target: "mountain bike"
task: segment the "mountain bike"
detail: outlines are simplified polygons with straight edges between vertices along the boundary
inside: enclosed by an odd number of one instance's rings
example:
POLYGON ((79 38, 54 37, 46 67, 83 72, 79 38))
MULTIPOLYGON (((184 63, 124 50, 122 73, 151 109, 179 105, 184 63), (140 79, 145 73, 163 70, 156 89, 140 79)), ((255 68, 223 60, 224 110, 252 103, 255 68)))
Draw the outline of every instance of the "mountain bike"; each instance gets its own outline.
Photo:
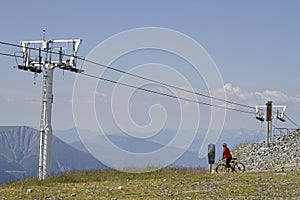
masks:
MULTIPOLYGON (((230 165, 231 170, 228 171, 231 172, 235 172, 240 173, 245 171, 245 167, 243 163, 237 161, 237 158, 232 158, 230 165)), ((223 162, 217 165, 216 170, 217 173, 224 173, 228 172, 227 169, 225 162, 225 158, 223 161, 223 162)))

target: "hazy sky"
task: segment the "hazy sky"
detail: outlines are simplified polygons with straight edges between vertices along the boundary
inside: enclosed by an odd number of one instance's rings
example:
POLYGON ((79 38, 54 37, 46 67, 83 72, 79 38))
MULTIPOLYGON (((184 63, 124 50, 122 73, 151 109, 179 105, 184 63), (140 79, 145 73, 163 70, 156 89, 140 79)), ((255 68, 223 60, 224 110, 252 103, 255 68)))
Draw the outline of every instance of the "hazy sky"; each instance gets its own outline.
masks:
MULTIPOLYGON (((276 104, 288 106, 286 114, 296 122, 300 124, 300 93, 299 89, 300 59, 300 1, 258 1, 161 1, 157 0, 147 1, 39 1, 35 0, 27 1, 11 1, 1 2, 0 11, 1 26, 0 40, 17 44, 22 40, 36 40, 42 38, 42 29, 46 29, 46 39, 62 39, 79 38, 83 40, 78 54, 86 57, 98 44, 113 35, 130 29, 146 27, 158 27, 176 30, 192 38, 203 46, 216 64, 221 75, 228 100, 234 101, 248 105, 262 105, 271 100, 276 104)), ((5 57, 1 56, 0 93, 0 125, 26 125, 34 127, 39 127, 41 107, 41 76, 38 77, 34 86, 33 74, 24 72, 13 68, 16 64, 14 58, 5 57)), ((76 75, 56 70, 54 86, 53 129, 66 129, 74 127, 72 108, 72 94, 74 82, 76 75)), ((175 101, 153 95, 143 95, 142 92, 136 92, 132 107, 131 113, 137 124, 147 124, 149 108, 153 105, 168 105, 170 112, 166 128, 171 128, 180 120, 175 112, 179 112, 175 101)), ((262 127, 253 115, 229 111, 226 116, 225 128, 245 128, 258 129, 262 127)), ((100 96, 95 107, 99 113, 104 112, 112 102, 104 102, 113 86, 100 82, 97 91, 100 96)), ((187 68, 184 72, 187 79, 191 82, 193 87, 199 82, 197 91, 207 93, 201 78, 192 76, 193 72, 187 68)), ((131 62, 129 57, 120 59, 114 63, 118 66, 124 65, 124 70, 128 70, 142 62, 131 62)), ((210 116, 209 109, 201 105, 201 120, 205 121, 210 116)), ((17 49, 0 45, 0 52, 14 53, 17 49)), ((274 122, 277 127, 294 127, 290 122, 284 123, 274 122)), ((111 119, 100 116, 109 131, 111 119)), ((137 60, 138 53, 130 57, 137 60)), ((155 53, 148 51, 149 55, 157 56, 155 53)), ((150 59, 145 58, 146 62, 154 62, 150 59)), ((157 116, 165 115, 158 111, 157 116)), ((168 65, 172 68, 172 61, 168 65)), ((205 123, 200 127, 206 127, 205 123)))

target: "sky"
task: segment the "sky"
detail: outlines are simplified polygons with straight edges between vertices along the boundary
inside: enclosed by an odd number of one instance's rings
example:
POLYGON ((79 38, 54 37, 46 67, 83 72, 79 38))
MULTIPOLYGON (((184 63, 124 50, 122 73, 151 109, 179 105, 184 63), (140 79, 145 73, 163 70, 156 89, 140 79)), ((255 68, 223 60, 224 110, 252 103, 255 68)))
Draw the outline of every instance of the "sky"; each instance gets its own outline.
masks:
MULTIPOLYGON (((251 1, 177 1, 165 0, 139 1, 135 0, 127 1, 60 1, 56 0, 48 1, 14 1, 1 2, 0 11, 1 26, 0 41, 18 44, 22 40, 39 40, 43 37, 42 30, 46 30, 46 39, 68 39, 79 38, 83 40, 78 53, 81 56, 103 60, 108 57, 105 53, 92 57, 91 53, 101 43, 115 35, 129 30, 150 27, 156 27, 175 31, 187 36, 202 46, 213 61, 221 77, 223 84, 220 90, 225 89, 227 100, 251 106, 264 105, 268 101, 273 101, 274 105, 287 105, 286 115, 296 123, 300 123, 300 93, 298 85, 298 77, 300 73, 300 37, 300 1, 275 1, 271 0, 261 1, 257 0, 251 1)), ((180 102, 175 100, 141 91, 135 91, 126 103, 120 99, 113 101, 114 85, 104 82, 99 82, 96 90, 91 91, 96 99, 87 99, 88 96, 77 97, 77 101, 85 103, 91 100, 94 105, 97 117, 106 131, 116 131, 123 126, 126 130, 139 131, 145 127, 153 125, 170 129, 176 129, 180 123, 182 112, 178 106, 180 102), (137 129, 130 127, 125 115, 113 114, 123 109, 122 104, 129 107, 130 115, 137 129)), ((20 71, 14 68, 16 64, 15 59, 11 57, 0 56, 1 69, 0 78, 0 125, 25 125, 38 128, 40 119, 42 77, 40 74, 35 81, 32 73, 20 71)), ((165 52, 146 50, 124 55, 110 63, 126 71, 135 71, 135 67, 143 64, 158 63, 169 66, 170 70, 177 71, 184 76, 186 81, 198 92, 218 97, 218 90, 210 91, 205 81, 205 77, 196 76, 192 68, 184 61, 165 52)), ((54 88, 53 121, 52 125, 54 130, 66 130, 75 126, 74 118, 73 97, 74 86, 78 77, 73 74, 55 69, 54 88)), ((264 125, 255 119, 255 114, 227 111, 224 123, 224 129, 264 129, 264 125)), ((199 128, 208 128, 212 114, 209 106, 199 105, 200 118, 199 128)), ((146 77, 150 74, 151 79, 161 74, 160 80, 170 80, 165 77, 174 77, 155 65, 153 74, 141 72, 146 77)), ((162 91, 169 94, 174 94, 168 88, 150 84, 143 87, 162 91)), ((21 50, 0 44, 0 53, 13 53, 21 50)), ((284 123, 274 121, 275 126, 281 127, 296 128, 293 124, 288 121, 284 123)), ((85 129, 96 130, 88 125, 91 116, 84 116, 85 129)), ((106 70, 106 77, 121 79, 122 77, 106 70)), ((190 101, 184 105, 191 111, 196 109, 190 101)), ((187 119, 191 122, 195 119, 188 115, 187 119)), ((189 84, 182 83, 181 87, 185 87, 189 84)), ((191 125, 187 122, 185 129, 191 125)), ((126 93, 126 89, 118 91, 126 93)), ((191 97, 184 93, 185 97, 191 97)))

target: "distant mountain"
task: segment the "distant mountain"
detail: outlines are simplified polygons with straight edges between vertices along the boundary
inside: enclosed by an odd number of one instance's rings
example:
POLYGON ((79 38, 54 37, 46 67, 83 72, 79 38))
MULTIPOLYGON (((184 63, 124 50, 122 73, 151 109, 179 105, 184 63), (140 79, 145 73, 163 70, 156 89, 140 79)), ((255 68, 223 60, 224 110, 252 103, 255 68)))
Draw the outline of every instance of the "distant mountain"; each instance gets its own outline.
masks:
MULTIPOLYGON (((29 176, 36 176, 38 171, 39 136, 39 131, 25 126, 17 126, 3 127, 0 127, 0 183, 6 181, 23 178, 29 176)), ((96 169, 102 169, 106 167, 88 153, 80 151, 66 143, 56 137, 53 137, 52 154, 52 165, 51 170, 53 174, 65 172, 73 170, 96 169)))
MULTIPOLYGON (((132 137, 126 134, 117 133, 113 134, 107 134, 106 136, 110 141, 111 143, 120 148, 127 151, 137 153, 149 152, 157 150, 167 145, 173 139, 176 134, 176 131, 170 130, 166 130, 152 137, 143 139, 132 137)), ((184 152, 182 156, 169 165, 178 167, 207 168, 208 166, 207 157, 199 158, 199 152, 207 130, 205 129, 199 129, 191 145, 187 150, 177 147, 171 147, 167 149, 171 154, 179 151, 184 152)), ((238 130, 223 130, 216 144, 216 161, 222 156, 222 145, 225 141, 229 146, 232 150, 233 149, 240 145, 245 143, 263 141, 264 137, 264 133, 259 130, 253 130, 242 129, 238 130)), ((116 161, 112 160, 117 156, 112 155, 111 146, 103 142, 104 138, 98 134, 87 131, 79 132, 90 138, 88 141, 90 145, 96 145, 96 140, 98 147, 102 150, 98 153, 106 152, 110 152, 111 162, 118 162, 122 165, 126 165, 126 161, 130 162, 127 158, 123 158, 123 160, 116 161)), ((73 147, 83 151, 88 151, 81 141, 76 129, 71 129, 66 131, 55 132, 56 136, 73 146, 73 147)), ((138 163, 146 166, 150 164, 145 161, 145 163, 138 163)), ((187 131, 183 134, 191 134, 191 132, 187 131)))

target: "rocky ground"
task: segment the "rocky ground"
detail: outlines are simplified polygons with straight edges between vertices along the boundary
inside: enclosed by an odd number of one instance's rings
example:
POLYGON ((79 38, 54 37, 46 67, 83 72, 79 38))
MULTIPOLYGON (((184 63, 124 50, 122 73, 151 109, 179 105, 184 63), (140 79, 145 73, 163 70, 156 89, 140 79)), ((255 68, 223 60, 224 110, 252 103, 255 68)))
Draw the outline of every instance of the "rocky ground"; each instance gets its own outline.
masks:
POLYGON ((275 142, 270 143, 268 148, 265 143, 253 143, 244 145, 237 149, 233 152, 234 156, 238 157, 241 162, 245 164, 247 171, 273 171, 277 172, 292 171, 300 171, 300 131, 299 129, 295 131, 283 136, 278 137, 275 142))

